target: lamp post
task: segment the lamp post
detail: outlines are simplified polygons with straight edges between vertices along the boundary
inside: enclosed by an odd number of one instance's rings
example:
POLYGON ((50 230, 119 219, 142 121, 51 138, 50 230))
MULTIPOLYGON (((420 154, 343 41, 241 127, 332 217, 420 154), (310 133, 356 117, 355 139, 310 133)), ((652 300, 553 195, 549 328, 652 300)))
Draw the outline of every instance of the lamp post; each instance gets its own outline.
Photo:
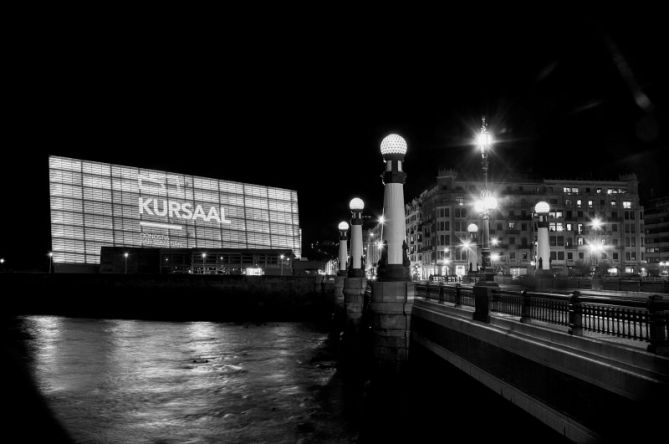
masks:
POLYGON ((345 276, 347 268, 347 258, 348 254, 347 249, 347 234, 349 227, 349 223, 343 221, 338 224, 339 235, 339 251, 338 260, 339 264, 338 275, 341 276, 345 276))
POLYGON ((49 262, 49 269, 48 273, 51 274, 52 272, 53 256, 53 252, 48 252, 49 262))
POLYGON ((127 274, 127 261, 129 254, 128 252, 124 252, 124 274, 127 274))
POLYGON ((477 137, 476 143, 481 152, 482 163, 482 167, 484 178, 484 188, 481 194, 481 198, 475 207, 482 217, 483 223, 482 242, 482 265, 481 269, 484 275, 484 281, 492 280, 492 276, 487 273, 491 267, 490 256, 489 233, 489 212, 497 208, 497 200, 489 193, 488 186, 488 153, 493 142, 492 136, 488 131, 485 117, 483 117, 481 130, 477 137))
POLYGON ((280 261, 280 275, 283 276, 283 266, 284 256, 282 253, 279 257, 280 261))
POLYGON ((380 150, 385 164, 385 168, 382 178, 384 186, 384 200, 383 213, 385 224, 382 240, 387 243, 387 251, 383 252, 378 276, 385 281, 410 281, 409 259, 406 255, 406 221, 405 217, 403 185, 406 179, 406 174, 403 170, 403 163, 407 150, 407 144, 403 137, 396 134, 390 134, 381 141, 380 150))
POLYGON ((201 258, 202 256, 203 271, 203 275, 206 274, 205 260, 207 255, 207 253, 202 253, 201 258))
POLYGON ((351 222, 351 262, 352 266, 348 273, 349 277, 363 277, 362 262, 362 223, 363 225, 362 211, 364 208, 364 203, 362 199, 356 197, 350 201, 349 206, 352 215, 351 222))
POLYGON ((544 201, 540 201, 535 206, 535 212, 538 218, 537 227, 537 251, 536 270, 550 270, 550 250, 548 230, 548 214, 550 210, 550 207, 548 203, 544 201))

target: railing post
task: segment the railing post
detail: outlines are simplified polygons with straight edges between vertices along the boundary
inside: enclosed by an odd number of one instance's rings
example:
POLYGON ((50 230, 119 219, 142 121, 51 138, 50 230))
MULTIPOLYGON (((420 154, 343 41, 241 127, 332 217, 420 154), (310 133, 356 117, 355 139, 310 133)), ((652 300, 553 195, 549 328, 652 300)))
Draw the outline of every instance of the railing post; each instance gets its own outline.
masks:
POLYGON ((478 321, 485 322, 490 322, 489 309, 490 298, 492 289, 491 287, 475 286, 473 288, 475 303, 475 309, 473 319, 478 321))
POLYGON ((580 291, 574 291, 571 296, 569 300, 568 308, 569 318, 569 334, 573 335, 582 336, 582 307, 579 299, 580 295, 580 291))
POLYGON ((530 318, 530 310, 529 301, 526 290, 522 290, 520 294, 521 308, 521 313, 520 322, 529 322, 530 318))
POLYGON ((460 306, 461 304, 461 285, 460 283, 456 283, 455 288, 455 306, 460 306))
POLYGON ((440 283, 439 296, 439 303, 444 303, 444 288, 443 284, 440 283))
POLYGON ((667 336, 667 319, 666 312, 659 307, 658 306, 658 302, 662 301, 662 297, 658 295, 652 295, 648 297, 647 306, 649 317, 650 343, 647 348, 647 351, 659 354, 667 354, 669 351, 669 342, 667 336))

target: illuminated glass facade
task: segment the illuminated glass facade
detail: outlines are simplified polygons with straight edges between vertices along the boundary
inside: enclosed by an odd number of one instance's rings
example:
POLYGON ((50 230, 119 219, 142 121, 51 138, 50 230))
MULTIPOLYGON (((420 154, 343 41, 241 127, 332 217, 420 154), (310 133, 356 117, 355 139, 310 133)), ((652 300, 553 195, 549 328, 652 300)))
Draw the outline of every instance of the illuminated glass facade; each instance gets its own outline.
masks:
POLYGON ((301 256, 301 235, 296 191, 138 168, 52 156, 49 158, 51 225, 53 259, 55 263, 99 264, 101 246, 195 248, 292 249, 296 256, 301 256))

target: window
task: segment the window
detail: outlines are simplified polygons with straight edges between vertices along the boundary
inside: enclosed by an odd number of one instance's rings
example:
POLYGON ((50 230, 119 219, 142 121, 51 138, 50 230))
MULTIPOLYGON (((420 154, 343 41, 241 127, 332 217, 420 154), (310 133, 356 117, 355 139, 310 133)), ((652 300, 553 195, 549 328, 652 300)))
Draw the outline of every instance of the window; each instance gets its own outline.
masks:
POLYGON ((557 224, 556 222, 556 229, 559 233, 560 232, 564 231, 564 226, 562 222, 558 222, 557 224))
POLYGON ((584 238, 582 237, 578 237, 577 240, 577 245, 582 246, 584 245, 584 238))
POLYGON ((552 260, 556 260, 556 253, 555 251, 551 251, 550 254, 550 259, 552 260))
POLYGON ((592 200, 588 200, 588 208, 592 208, 593 206, 593 202, 592 200))
POLYGON ((616 219, 618 218, 618 214, 617 211, 612 211, 611 213, 611 217, 612 219, 616 219))
POLYGON ((569 261, 573 260, 573 253, 571 252, 567 252, 567 258, 569 261))
POLYGON ((627 209, 631 209, 631 202, 629 201, 623 201, 623 208, 627 209))
POLYGON ((617 232, 618 230, 618 225, 614 223, 615 224, 611 224, 612 233, 613 232, 617 232))
POLYGON ((557 259, 560 260, 564 260, 564 253, 563 251, 559 251, 558 253, 557 251, 557 259))
POLYGON ((584 258, 584 254, 583 252, 579 252, 578 255, 580 260, 583 260, 584 258))
POLYGON ((566 218, 568 219, 572 219, 573 212, 570 210, 568 211, 566 211, 566 218))
POLYGON ((508 222, 508 229, 512 230, 513 229, 515 228, 515 222, 508 222))
POLYGON ((571 207, 572 203, 572 200, 570 199, 565 199, 565 206, 567 207, 571 207))
POLYGON ((557 246, 564 246, 564 236, 557 236, 557 246))
POLYGON ((611 200, 610 205, 612 208, 616 208, 617 207, 617 203, 616 201, 612 201, 611 200))
POLYGON ((602 190, 602 188, 596 188, 596 192, 597 194, 601 194, 602 190))
POLYGON ((619 256, 620 255, 616 252, 612 252, 614 253, 612 255, 614 260, 618 260, 619 256))
POLYGON ((583 211, 578 211, 577 213, 577 217, 579 218, 583 218, 584 216, 584 215, 583 211))
POLYGON ((511 236, 510 238, 509 236, 509 244, 511 245, 515 245, 515 237, 511 236))
POLYGON ((579 198, 576 202, 577 208, 581 208, 582 206, 582 202, 579 198))
POLYGON ((582 223, 578 223, 577 226, 577 233, 579 234, 583 234, 584 230, 583 225, 582 223))
POLYGON ((515 260, 516 256, 516 253, 514 252, 510 252, 509 255, 510 260, 515 260))
POLYGON ((549 240, 550 246, 557 246, 556 236, 550 236, 549 240))
POLYGON ((571 223, 567 223, 566 226, 566 231, 572 231, 572 227, 573 228, 571 223))
POLYGON ((523 231, 527 231, 527 225, 526 223, 522 223, 521 226, 521 230, 523 231))

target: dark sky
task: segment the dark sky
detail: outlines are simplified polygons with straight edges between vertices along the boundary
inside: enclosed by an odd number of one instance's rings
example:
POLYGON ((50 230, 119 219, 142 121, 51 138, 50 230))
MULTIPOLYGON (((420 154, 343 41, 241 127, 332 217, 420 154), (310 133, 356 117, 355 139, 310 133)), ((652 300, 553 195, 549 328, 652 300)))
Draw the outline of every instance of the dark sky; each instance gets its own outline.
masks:
POLYGON ((425 18, 371 15, 351 17, 321 13, 313 20, 284 11, 284 15, 224 15, 206 23, 184 19, 104 20, 52 21, 49 16, 23 17, 10 37, 4 65, 6 93, 2 166, 4 213, 1 228, 0 255, 17 265, 39 266, 49 246, 47 155, 54 154, 297 189, 305 246, 317 239, 336 239, 336 222, 348 216, 347 203, 355 195, 363 197, 373 215, 381 211, 383 189, 379 176, 383 167, 377 144, 388 132, 396 132, 408 139, 406 198, 412 197, 431 184, 440 165, 479 175, 479 158, 470 143, 484 113, 498 142, 490 159, 493 177, 520 172, 542 177, 615 178, 621 173, 636 172, 644 196, 666 194, 668 109, 667 41, 659 11, 621 12, 617 18, 568 18, 538 14, 533 18, 506 13, 437 15, 425 18))

